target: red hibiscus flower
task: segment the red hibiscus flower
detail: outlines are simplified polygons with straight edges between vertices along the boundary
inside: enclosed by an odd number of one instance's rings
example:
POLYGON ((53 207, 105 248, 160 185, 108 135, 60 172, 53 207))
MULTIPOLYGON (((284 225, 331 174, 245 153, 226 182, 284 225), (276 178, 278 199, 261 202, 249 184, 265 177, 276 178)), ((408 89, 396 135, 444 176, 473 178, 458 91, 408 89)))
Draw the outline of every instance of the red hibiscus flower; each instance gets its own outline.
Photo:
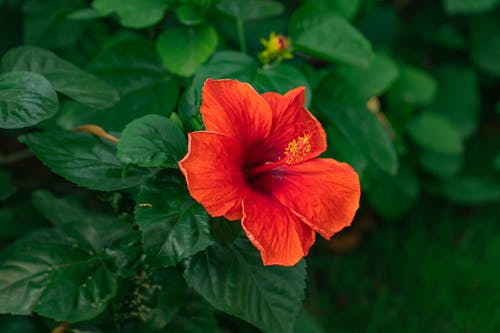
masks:
POLYGON ((315 158, 326 150, 326 135, 320 123, 303 105, 305 100, 304 86, 291 90, 284 95, 270 92, 260 95, 248 84, 233 80, 218 80, 208 79, 203 87, 201 113, 207 131, 189 133, 189 148, 186 157, 178 163, 186 179, 191 196, 203 205, 211 216, 223 216, 230 220, 241 220, 243 229, 252 243, 260 252, 264 265, 293 265, 306 255, 314 242, 316 232, 328 240, 334 234, 350 224, 359 205, 360 189, 358 174, 348 165, 331 159, 315 158))

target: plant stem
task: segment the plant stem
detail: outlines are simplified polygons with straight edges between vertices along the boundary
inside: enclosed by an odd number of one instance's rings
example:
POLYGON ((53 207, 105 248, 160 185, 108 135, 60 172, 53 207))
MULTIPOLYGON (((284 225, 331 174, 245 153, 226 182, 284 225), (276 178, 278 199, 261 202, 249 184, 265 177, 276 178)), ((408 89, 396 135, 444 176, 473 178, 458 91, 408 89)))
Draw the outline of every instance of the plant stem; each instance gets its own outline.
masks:
POLYGON ((241 19, 237 19, 236 21, 238 36, 241 51, 247 54, 247 50, 246 41, 244 27, 243 22, 241 19))

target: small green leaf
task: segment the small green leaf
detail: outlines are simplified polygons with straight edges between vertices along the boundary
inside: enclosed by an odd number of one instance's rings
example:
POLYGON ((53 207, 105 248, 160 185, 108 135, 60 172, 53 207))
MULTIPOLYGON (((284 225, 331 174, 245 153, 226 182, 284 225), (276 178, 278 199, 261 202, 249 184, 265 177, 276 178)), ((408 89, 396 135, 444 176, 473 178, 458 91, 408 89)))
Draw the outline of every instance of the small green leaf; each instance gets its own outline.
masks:
POLYGON ((173 73, 183 76, 190 76, 194 74, 199 66, 208 59, 210 55, 214 52, 218 41, 217 33, 212 26, 196 26, 192 27, 185 27, 169 28, 161 33, 156 42, 156 49, 166 68, 173 73))
POLYGON ((209 227, 209 218, 204 208, 192 199, 181 181, 175 178, 158 179, 154 182, 142 186, 137 199, 136 220, 142 235, 144 250, 147 262, 154 267, 165 267, 175 265, 180 261, 187 258, 204 249, 212 243, 209 227))
POLYGON ((26 46, 22 46, 9 51, 2 57, 1 68, 1 72, 16 71, 25 71, 34 72, 42 75, 51 83, 55 90, 85 105, 99 109, 110 107, 119 100, 118 92, 113 88, 93 75, 87 73, 76 66, 60 58, 50 51, 35 47, 26 46))
POLYGON ((290 33, 294 49, 316 57, 334 62, 338 62, 350 64, 356 66, 367 66, 373 61, 374 55, 369 41, 355 28, 344 18, 332 10, 318 11, 312 6, 303 6, 294 13, 290 22, 290 33))
POLYGON ((462 153, 464 148, 460 133, 456 127, 445 118, 437 114, 427 112, 423 112, 410 121, 407 127, 408 133, 415 143, 424 148, 433 151, 447 154, 457 154, 462 153))
POLYGON ((113 13, 116 13, 120 19, 120 24, 125 27, 141 29, 156 24, 161 20, 167 7, 167 1, 163 0, 129 0, 125 1, 117 0, 94 0, 92 4, 93 8, 98 11, 102 15, 109 15, 113 13))
POLYGON ((248 21, 259 20, 279 15, 284 12, 284 5, 274 0, 222 0, 217 2, 217 9, 225 14, 243 22, 248 21))
POLYGON ((166 118, 158 115, 147 115, 132 122, 126 127, 121 136, 117 148, 117 157, 125 164, 134 164, 143 167, 159 167, 178 168, 177 162, 183 158, 187 150, 187 143, 183 133, 173 122, 166 118))
POLYGON ((0 128, 22 128, 32 126, 55 115, 59 107, 59 103, 57 95, 52 86, 44 77, 39 74, 21 71, 5 73, 0 75, 0 128))
POLYGON ((147 180, 152 174, 146 170, 130 167, 124 173, 124 166, 115 156, 116 149, 112 146, 89 134, 65 131, 54 131, 41 133, 32 133, 19 137, 20 141, 26 143, 33 152, 41 161, 55 172, 68 180, 81 186, 97 190, 110 191, 138 186, 147 180))
POLYGON ((448 14, 475 14, 491 10, 495 8, 495 6, 499 4, 499 0, 442 0, 444 4, 445 9, 448 14))
POLYGON ((305 264, 303 260, 293 267, 263 266, 259 253, 244 236, 229 246, 224 246, 216 244, 210 247, 205 251, 194 256, 185 261, 185 267, 184 276, 189 286, 195 290, 217 309, 245 320, 266 332, 281 333, 292 332, 295 320, 301 308, 304 295, 306 273, 305 264))

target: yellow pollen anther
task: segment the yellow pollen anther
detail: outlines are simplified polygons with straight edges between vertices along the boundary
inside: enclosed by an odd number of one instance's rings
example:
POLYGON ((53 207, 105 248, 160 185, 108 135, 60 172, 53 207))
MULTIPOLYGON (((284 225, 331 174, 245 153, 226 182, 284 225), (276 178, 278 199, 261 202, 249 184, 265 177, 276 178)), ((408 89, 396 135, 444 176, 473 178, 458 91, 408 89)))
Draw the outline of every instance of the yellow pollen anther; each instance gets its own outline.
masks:
POLYGON ((286 156, 286 163, 291 164, 295 162, 301 161, 307 153, 311 152, 311 145, 310 141, 311 135, 307 134, 297 137, 297 138, 289 142, 284 152, 286 156))

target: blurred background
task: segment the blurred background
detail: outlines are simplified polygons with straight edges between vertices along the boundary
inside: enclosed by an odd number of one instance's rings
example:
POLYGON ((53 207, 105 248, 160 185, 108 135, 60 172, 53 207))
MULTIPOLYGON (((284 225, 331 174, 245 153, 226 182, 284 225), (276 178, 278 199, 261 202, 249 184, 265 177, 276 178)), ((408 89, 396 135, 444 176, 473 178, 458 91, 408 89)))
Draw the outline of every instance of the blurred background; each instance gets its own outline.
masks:
MULTIPOLYGON (((295 57, 282 63, 300 70, 277 80, 299 75, 307 80, 310 93, 308 106, 320 120, 328 133, 329 149, 326 155, 353 165, 360 175, 363 189, 361 207, 352 225, 328 241, 318 238, 308 258, 308 286, 304 308, 295 327, 295 333, 386 332, 500 332, 500 1, 496 0, 331 0, 281 1, 283 10, 278 14, 247 21, 243 30, 246 52, 256 59, 263 48, 261 40, 273 32, 290 37, 295 57), (317 44, 329 33, 330 21, 320 28, 313 23, 302 30, 300 23, 317 14, 334 12, 348 22, 371 44, 375 59, 369 66, 360 66, 349 55, 332 60, 317 44)), ((110 39, 130 33, 154 41, 164 27, 201 18, 215 27, 218 35, 217 50, 241 50, 241 38, 232 19, 216 1, 173 1, 168 5, 178 9, 182 5, 189 9, 169 11, 153 24, 137 28, 124 13, 104 13, 91 9, 92 1, 62 0, 0 0, 0 55, 18 45, 34 45, 52 50, 65 59, 106 79, 105 73, 99 73, 99 52, 110 39)), ((0 249, 25 233, 48 224, 32 205, 29 195, 33 190, 43 188, 58 193, 74 193, 77 189, 42 165, 16 138, 24 130, 0 130, 0 249)), ((54 120, 43 126, 71 128, 81 121, 96 123, 116 131, 138 115, 136 109, 122 116, 115 109, 104 115, 90 112, 75 117, 75 106, 68 103, 54 120)), ((48 332, 43 320, 38 317, 0 316, 0 332, 48 332)), ((189 120, 184 108, 186 92, 192 87, 190 75, 178 75, 166 94, 180 104, 167 107, 189 120)), ((238 319, 221 314, 217 319, 226 332, 258 332, 255 328, 238 319)), ((143 105, 135 96, 127 99, 129 106, 143 105)), ((128 87, 122 82, 120 93, 126 95, 128 87)), ((202 69, 209 73, 210 61, 202 69)), ((137 52, 146 58, 150 54, 137 52)))

